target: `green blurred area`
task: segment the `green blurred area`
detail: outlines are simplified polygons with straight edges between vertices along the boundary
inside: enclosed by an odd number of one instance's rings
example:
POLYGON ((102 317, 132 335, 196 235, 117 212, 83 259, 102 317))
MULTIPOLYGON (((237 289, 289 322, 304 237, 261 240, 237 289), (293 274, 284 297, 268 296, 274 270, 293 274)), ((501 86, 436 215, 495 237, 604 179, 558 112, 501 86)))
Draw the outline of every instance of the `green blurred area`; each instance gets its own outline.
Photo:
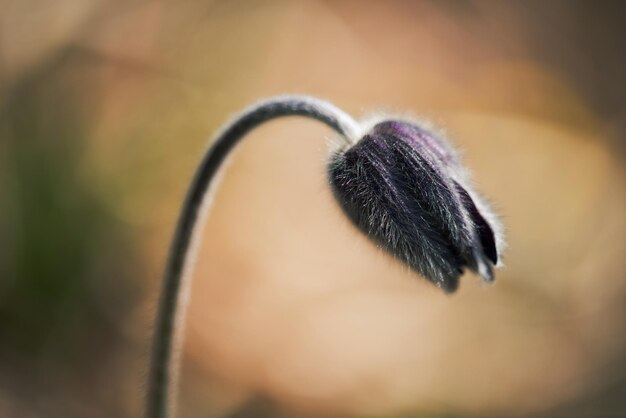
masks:
MULTIPOLYGON (((128 227, 102 201, 112 194, 105 189, 106 184, 84 169, 84 150, 94 107, 79 96, 80 87, 64 73, 73 60, 82 58, 70 50, 60 51, 58 56, 18 81, 4 98, 0 115, 3 157, 2 176, 2 216, 0 220, 2 259, 0 267, 0 325, 2 386, 15 391, 15 395, 26 400, 40 392, 61 394, 66 390, 85 390, 90 385, 95 392, 102 383, 100 368, 114 357, 128 338, 120 333, 118 321, 128 314, 142 292, 137 278, 142 270, 128 227)), ((102 416, 122 413, 119 406, 103 407, 102 416)), ((2 416, 20 416, 22 412, 13 411, 9 398, 2 416)), ((34 403, 33 413, 47 414, 47 408, 34 403)), ((122 378, 120 368, 112 371, 122 378)))
MULTIPOLYGON (((544 320, 558 330, 558 320, 576 330, 579 317, 584 330, 570 353, 530 325, 520 331, 504 328, 495 332, 506 340, 506 331, 516 335, 520 342, 538 337, 583 379, 561 395, 559 385, 570 379, 566 372, 529 407, 513 384, 503 383, 502 402, 474 401, 450 393, 451 400, 425 412, 411 403, 413 393, 394 396, 393 377, 372 389, 343 385, 326 397, 309 396, 306 383, 292 391, 298 373, 274 376, 255 347, 264 331, 244 331, 256 322, 218 322, 224 312, 242 312, 260 302, 280 306, 282 294, 270 285, 260 290, 273 276, 295 281, 284 261, 293 259, 279 252, 259 253, 266 242, 262 230, 246 230, 245 225, 272 221, 273 200, 285 199, 275 173, 294 173, 310 183, 309 196, 286 192, 301 206, 325 210, 316 179, 324 171, 296 174, 296 168, 319 166, 319 148, 292 142, 301 125, 270 132, 277 142, 267 138, 244 150, 224 184, 224 206, 217 202, 208 248, 216 251, 211 265, 198 267, 202 278, 231 273, 228 288, 202 288, 190 315, 191 327, 183 384, 183 416, 315 417, 314 416, 427 416, 617 417, 626 413, 624 298, 624 144, 626 144, 623 19, 626 15, 619 2, 180 2, 178 5, 159 1, 0 1, 0 417, 133 417, 140 414, 154 301, 179 202, 208 136, 234 110, 265 95, 304 91, 336 101, 355 114, 382 105, 432 114, 436 120, 450 120, 450 131, 478 138, 477 130, 508 137, 507 129, 529 129, 528 147, 523 141, 508 160, 481 141, 463 143, 477 172, 478 184, 505 207, 505 222, 511 231, 510 265, 493 291, 510 305, 522 325, 544 320), (575 184, 536 180, 532 173, 547 173, 577 179, 575 184), (504 176, 511 184, 528 185, 531 201, 498 180, 504 176), (225 340, 250 352, 232 352, 225 340), (265 197, 257 189, 276 184, 265 197), (528 171, 506 170, 516 164, 528 171), (197 331, 204 323, 220 325, 197 331), (261 186, 245 183, 253 177, 261 186)), ((292 212, 286 209, 271 236, 283 237, 289 248, 299 248, 300 233, 322 248, 335 233, 302 234, 293 228, 292 212)), ((300 280, 315 289, 315 276, 330 277, 325 266, 333 253, 319 256, 322 263, 304 249, 296 265, 302 263, 300 280)), ((371 257, 346 246, 346 258, 365 271, 371 257)), ((269 328, 266 338, 291 342, 292 335, 269 328)), ((309 363, 307 346, 296 351, 294 363, 309 363)), ((328 224, 322 217, 300 221, 314 229, 328 224)), ((480 292, 467 303, 467 313, 480 306, 480 292)), ((275 329, 290 329, 280 321, 284 313, 266 317, 275 320, 275 329)), ((503 302, 491 311, 505 315, 510 306, 503 302)), ((543 379, 539 368, 535 372, 537 383, 543 379)), ((312 324, 309 317, 298 328, 312 324)))

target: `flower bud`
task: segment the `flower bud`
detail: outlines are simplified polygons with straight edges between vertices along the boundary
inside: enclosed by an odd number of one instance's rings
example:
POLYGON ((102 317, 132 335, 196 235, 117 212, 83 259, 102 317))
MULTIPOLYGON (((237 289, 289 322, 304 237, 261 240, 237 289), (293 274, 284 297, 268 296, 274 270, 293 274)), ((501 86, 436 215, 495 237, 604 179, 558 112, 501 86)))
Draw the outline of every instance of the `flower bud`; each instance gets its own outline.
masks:
POLYGON ((440 138, 412 122, 397 120, 389 120, 378 123, 358 141, 349 147, 333 153, 329 161, 328 174, 334 193, 342 208, 354 224, 379 246, 447 292, 454 291, 465 268, 478 273, 487 282, 493 281, 493 266, 498 263, 500 239, 496 234, 501 229, 495 217, 481 199, 470 187, 467 174, 461 165, 453 149, 440 138))

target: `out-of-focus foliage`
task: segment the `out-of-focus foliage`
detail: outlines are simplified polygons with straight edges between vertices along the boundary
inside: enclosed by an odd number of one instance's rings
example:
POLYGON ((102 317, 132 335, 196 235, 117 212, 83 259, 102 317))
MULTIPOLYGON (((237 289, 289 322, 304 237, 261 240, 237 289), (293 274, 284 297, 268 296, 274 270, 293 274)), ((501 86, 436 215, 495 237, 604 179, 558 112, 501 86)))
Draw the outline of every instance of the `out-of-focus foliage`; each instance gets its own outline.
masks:
MULTIPOLYGON (((110 363, 124 341, 119 329, 119 321, 125 320, 140 291, 138 276, 141 271, 128 227, 113 214, 103 200, 110 197, 98 178, 84 168, 84 155, 93 105, 82 100, 78 92, 80 86, 62 73, 68 60, 81 58, 80 54, 68 52, 19 81, 4 99, 0 115, 0 127, 3 143, 1 241, 3 253, 0 277, 0 327, 2 384, 24 399, 43 393, 44 403, 50 402, 47 393, 52 393, 52 401, 70 391, 97 393, 106 384, 99 370, 102 364, 110 363)), ((104 399, 93 398, 92 409, 99 415, 124 414, 119 405, 107 406, 104 399)), ((32 410, 44 415, 59 409, 58 414, 79 414, 63 407, 38 405, 35 401, 32 410)), ((12 410, 10 397, 2 414, 20 416, 19 409, 12 410)), ((110 370, 120 379, 125 378, 119 369, 110 370)))

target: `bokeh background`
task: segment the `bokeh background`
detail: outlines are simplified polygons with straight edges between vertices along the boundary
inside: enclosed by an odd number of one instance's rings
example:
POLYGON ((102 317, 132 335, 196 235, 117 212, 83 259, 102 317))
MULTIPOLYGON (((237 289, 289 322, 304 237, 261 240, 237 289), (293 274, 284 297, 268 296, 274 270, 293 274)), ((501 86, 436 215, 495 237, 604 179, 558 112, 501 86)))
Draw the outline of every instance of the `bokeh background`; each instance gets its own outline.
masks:
POLYGON ((137 417, 141 414, 153 315, 168 246, 185 190, 210 136, 234 111, 264 96, 302 92, 328 99, 357 116, 375 110, 408 111, 431 120, 460 147, 480 190, 491 199, 506 224, 509 247, 495 286, 486 287, 467 274, 458 293, 450 297, 408 272, 360 235, 340 212, 326 184, 324 163, 333 134, 321 124, 293 117, 261 127, 239 146, 224 176, 204 236, 189 311, 180 396, 180 417, 626 417, 626 164, 626 12, 620 1, 296 1, 0 0, 0 416, 10 418, 62 418, 137 417))

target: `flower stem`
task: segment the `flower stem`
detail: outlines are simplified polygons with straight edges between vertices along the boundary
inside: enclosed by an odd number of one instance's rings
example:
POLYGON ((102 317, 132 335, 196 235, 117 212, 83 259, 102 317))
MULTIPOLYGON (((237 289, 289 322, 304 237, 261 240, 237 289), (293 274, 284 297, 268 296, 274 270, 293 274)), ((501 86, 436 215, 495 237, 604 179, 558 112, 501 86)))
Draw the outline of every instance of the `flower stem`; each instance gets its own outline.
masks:
POLYGON ((182 344, 187 303, 191 282, 194 262, 201 230, 210 205, 210 197, 213 187, 213 181, 219 168, 226 157, 243 136, 262 123, 283 116, 305 116, 322 122, 337 131, 349 145, 357 140, 358 125, 350 116, 330 103, 315 98, 303 96, 283 96, 265 100, 245 110, 224 127, 217 136, 201 161, 187 194, 180 215, 169 253, 160 298, 154 333, 145 412, 147 418, 164 418, 173 416, 177 387, 179 363, 179 349, 182 344))

